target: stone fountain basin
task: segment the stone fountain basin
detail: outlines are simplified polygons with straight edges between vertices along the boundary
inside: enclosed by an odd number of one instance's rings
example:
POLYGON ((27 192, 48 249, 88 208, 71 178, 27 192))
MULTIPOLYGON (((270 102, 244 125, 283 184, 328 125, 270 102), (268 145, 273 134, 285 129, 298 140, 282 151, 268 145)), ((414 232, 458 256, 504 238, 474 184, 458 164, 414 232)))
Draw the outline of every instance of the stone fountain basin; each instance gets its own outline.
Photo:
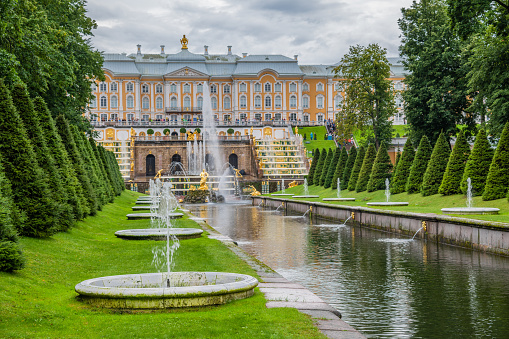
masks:
POLYGON ((93 305, 106 308, 135 309, 152 309, 201 306, 223 304, 233 300, 246 298, 254 294, 254 289, 258 284, 258 280, 249 275, 219 272, 174 272, 170 273, 151 273, 110 276, 86 280, 76 285, 75 290, 82 298, 86 302, 93 305), (168 287, 168 279, 171 287, 168 287))
POLYGON ((355 201, 355 198, 323 198, 322 201, 355 201))
POLYGON ((134 211, 145 210, 149 210, 151 209, 151 205, 146 205, 142 206, 133 206, 132 209, 134 211))
POLYGON ((293 195, 292 198, 319 198, 319 195, 293 195))
POLYGON ((447 214, 478 214, 476 215, 483 214, 498 214, 499 210, 498 208, 493 208, 471 207, 459 207, 457 208, 443 208, 441 209, 442 213, 447 214))
POLYGON ((410 204, 407 202, 368 202, 367 205, 370 206, 407 206, 410 204))
POLYGON ((137 240, 166 240, 168 233, 173 236, 175 236, 179 239, 184 239, 199 238, 203 232, 203 230, 194 228, 154 228, 150 229, 138 229, 122 230, 115 232, 115 235, 120 238, 126 239, 137 240))
MULTIPOLYGON (((158 218, 158 217, 157 213, 134 213, 132 214, 127 214, 126 216, 128 220, 136 220, 145 219, 158 218)), ((181 218, 183 217, 183 213, 169 213, 168 215, 170 219, 176 219, 181 218)))
POLYGON ((273 193, 275 194, 271 194, 271 196, 292 196, 295 194, 280 193, 273 193))

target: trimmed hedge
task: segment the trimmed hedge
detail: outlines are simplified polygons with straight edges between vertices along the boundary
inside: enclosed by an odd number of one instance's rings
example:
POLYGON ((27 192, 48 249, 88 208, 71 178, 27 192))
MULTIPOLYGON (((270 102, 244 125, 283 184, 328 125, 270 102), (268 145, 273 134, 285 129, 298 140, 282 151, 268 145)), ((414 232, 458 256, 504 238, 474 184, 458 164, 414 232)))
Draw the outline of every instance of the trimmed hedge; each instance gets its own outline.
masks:
POLYGON ((475 196, 482 196, 493 157, 494 152, 489 143, 484 129, 481 129, 478 133, 475 140, 474 145, 467 162, 465 168, 460 186, 462 193, 466 194, 467 190, 467 179, 471 177, 472 194, 475 196))
POLYGON ((350 176, 347 189, 351 191, 355 190, 356 185, 365 155, 365 150, 364 146, 361 146, 357 154, 354 165, 351 172, 351 176, 350 176))
POLYGON ((330 164, 328 170, 326 178, 324 185, 324 188, 328 188, 332 186, 333 190, 334 188, 334 184, 333 186, 332 184, 334 175, 335 175, 335 171, 341 154, 341 150, 340 148, 336 148, 335 152, 334 150, 334 155, 330 164))
POLYGON ((361 192, 366 190, 376 156, 376 152, 374 144, 370 144, 367 149, 359 175, 359 177, 357 181, 356 188, 355 187, 356 192, 361 192))
POLYGON ((320 159, 317 164, 313 177, 313 184, 317 186, 321 185, 320 184, 320 180, 322 173, 323 167, 326 160, 327 154, 327 150, 325 149, 323 149, 320 155, 320 159))
POLYGON ((423 182, 421 188, 421 192, 423 196, 427 196, 437 194, 443 179, 445 170, 446 170, 449 157, 451 152, 450 147, 444 136, 442 132, 439 136, 434 147, 431 157, 424 175, 423 182))
POLYGON ((387 179, 391 179, 392 172, 393 166, 388 153, 387 149, 387 145, 381 145, 377 153, 370 176, 367 187, 368 192, 372 192, 378 190, 383 190, 386 188, 385 181, 387 179))
POLYGON ((322 170, 322 174, 320 178, 320 186, 324 186, 327 175, 328 170, 333 157, 334 157, 334 153, 332 149, 330 148, 327 153, 327 156, 324 163, 322 170))
POLYGON ((459 194, 461 191, 460 185, 468 158, 470 153, 470 147, 462 130, 460 132, 454 146, 445 171, 442 182, 439 188, 438 193, 445 195, 459 194))
POLYGON ((398 194, 404 192, 407 180, 409 176, 411 166, 415 156, 415 151, 411 142, 409 137, 408 138, 403 149, 399 162, 397 164, 391 185, 390 192, 391 190, 391 194, 398 194))
POLYGON ((354 165, 357 155, 357 150, 355 146, 352 146, 349 153, 347 163, 346 161, 345 167, 343 171, 340 184, 340 188, 343 190, 347 189, 349 181, 354 165))
POLYGON ((310 169, 307 176, 308 185, 313 185, 314 183, 314 173, 318 163, 320 159, 320 151, 319 149, 315 149, 313 153, 313 159, 311 164, 310 169))
POLYGON ((416 153, 410 169, 410 173, 407 181, 406 188, 407 193, 415 193, 419 192, 422 184, 423 176, 427 168, 428 163, 430 159, 432 150, 428 139, 425 134, 421 139, 416 153))
POLYGON ((332 189, 337 189, 337 182, 338 178, 341 182, 342 176, 342 175, 346 166, 349 156, 347 152, 345 147, 342 147, 341 153, 337 164, 335 170, 334 175, 331 181, 332 189))
POLYGON ((509 121, 504 128, 491 163, 482 199, 486 201, 498 199, 506 197, 508 191, 509 181, 509 121))

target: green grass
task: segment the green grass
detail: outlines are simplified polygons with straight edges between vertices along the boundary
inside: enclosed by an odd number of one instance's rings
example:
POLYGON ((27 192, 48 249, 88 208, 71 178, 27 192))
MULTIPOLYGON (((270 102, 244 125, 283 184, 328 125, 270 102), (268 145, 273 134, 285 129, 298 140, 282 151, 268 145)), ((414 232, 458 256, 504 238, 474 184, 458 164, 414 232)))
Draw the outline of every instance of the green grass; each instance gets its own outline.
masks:
MULTIPOLYGON (((322 149, 326 148, 327 149, 331 148, 335 149, 336 148, 335 144, 333 140, 324 140, 324 136, 326 132, 325 126, 316 126, 312 127, 302 127, 298 129, 298 134, 301 135, 306 134, 306 140, 303 141, 305 148, 309 151, 313 150, 317 148, 322 149), (317 135, 317 140, 310 140, 311 132, 317 135)), ((308 152, 308 156, 312 156, 309 154, 308 152)), ((294 130, 295 132, 295 127, 294 130)))
MULTIPOLYGON (((409 202, 409 206, 396 206, 388 207, 376 206, 371 208, 419 213, 430 213, 441 214, 441 208, 466 207, 466 195, 461 195, 443 196, 439 194, 425 197, 420 194, 414 194, 403 193, 390 196, 390 201, 397 202, 409 202)), ((492 201, 482 201, 482 197, 473 197, 473 207, 491 207, 500 208, 499 215, 455 215, 459 217, 499 222, 509 223, 509 202, 505 198, 492 201)), ((324 202, 329 204, 353 206, 362 206, 367 207, 366 202, 387 201, 383 190, 368 193, 367 191, 358 193, 354 191, 342 190, 341 197, 348 198, 356 198, 356 201, 324 202)), ((309 194, 321 196, 320 198, 296 199, 294 200, 304 200, 318 202, 322 202, 322 198, 333 198, 337 197, 337 191, 315 186, 309 186, 309 194)), ((286 188, 285 193, 293 193, 299 195, 303 194, 303 185, 287 189, 286 188)))
POLYGON ((398 133, 400 137, 406 137, 408 132, 409 126, 407 125, 392 125, 392 130, 393 128, 392 136, 396 138, 398 133))
MULTIPOLYGON (((219 306, 146 312, 123 312, 94 308, 80 301, 73 287, 81 281, 102 276, 153 272, 157 271, 151 264, 154 246, 164 246, 164 242, 124 240, 115 237, 113 232, 123 229, 148 227, 148 220, 127 221, 125 215, 130 212, 138 193, 126 191, 111 204, 106 206, 94 217, 90 217, 68 232, 60 233, 49 239, 37 239, 25 238, 21 240, 27 260, 26 268, 13 274, 0 273, 0 337, 5 338, 233 338, 280 338, 295 337, 308 338, 323 337, 313 324, 310 318, 293 309, 286 308, 270 309, 265 308, 266 300, 257 288, 253 297, 219 306)), ((198 239, 182 240, 176 255, 174 271, 223 271, 248 274, 258 276, 251 268, 220 242, 204 236, 198 239)), ((178 221, 178 227, 199 227, 193 220, 185 219, 178 221)))

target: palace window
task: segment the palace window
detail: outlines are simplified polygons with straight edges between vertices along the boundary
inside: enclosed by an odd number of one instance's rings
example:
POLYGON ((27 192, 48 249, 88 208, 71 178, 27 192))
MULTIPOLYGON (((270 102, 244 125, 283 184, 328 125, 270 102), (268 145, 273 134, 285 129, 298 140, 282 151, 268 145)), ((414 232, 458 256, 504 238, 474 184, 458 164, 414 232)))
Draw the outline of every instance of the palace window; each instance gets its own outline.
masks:
POLYGON ((261 84, 259 83, 255 83, 254 87, 254 91, 257 92, 261 92, 261 84))
POLYGON ((317 99, 317 108, 319 108, 319 109, 323 108, 324 102, 323 104, 324 98, 323 96, 318 96, 317 99))
POLYGON ((142 93, 149 93, 149 86, 147 84, 143 84, 145 85, 142 85, 142 93))
POLYGON ((342 104, 343 98, 341 95, 337 95, 337 97, 336 95, 334 100, 335 104, 335 108, 337 109, 340 109, 342 104))
POLYGON ((185 97, 184 100, 184 107, 185 109, 189 109, 191 106, 191 98, 189 97, 185 97))
POLYGON ((160 121, 164 118, 163 117, 162 115, 156 115, 156 120, 160 121))
POLYGON ((296 83, 291 83, 290 86, 290 92, 297 92, 297 87, 296 83))
POLYGON ((325 117, 321 114, 318 114, 317 117, 317 121, 319 122, 323 122, 324 118, 325 117))
POLYGON ((116 92, 118 87, 117 83, 116 82, 112 82, 110 85, 110 89, 112 92, 116 92))
POLYGON ((118 108, 118 100, 117 96, 112 96, 110 100, 111 109, 112 108, 118 108))
POLYGON ((317 91, 323 91, 323 84, 322 83, 318 83, 316 87, 317 89, 317 91))
MULTIPOLYGON (((150 117, 150 115, 143 115, 142 117, 142 121, 149 121, 150 117)), ((142 132, 141 131, 140 135, 141 137, 141 133, 143 133, 144 136, 146 134, 142 132)))
POLYGON ((271 83, 267 83, 269 82, 265 83, 264 87, 264 91, 267 92, 271 92, 271 87, 272 89, 271 83))
POLYGON ((229 97, 225 97, 224 100, 223 104, 224 110, 228 110, 231 109, 231 99, 229 97))
POLYGON ((94 108, 96 108, 97 102, 96 96, 92 96, 90 100, 90 102, 89 107, 94 108))
POLYGON ((295 113, 290 113, 290 121, 296 121, 297 119, 297 114, 295 113))
POLYGON ((290 108, 296 108, 297 106, 297 97, 295 95, 291 95, 293 96, 290 96, 290 108))
POLYGON ((212 97, 211 99, 211 103, 212 109, 217 109, 217 99, 216 97, 212 97))
POLYGON ((170 100, 170 107, 176 109, 178 105, 177 104, 177 99, 176 97, 172 97, 170 100))
POLYGON ((305 96, 302 99, 303 108, 309 108, 309 97, 305 96))
POLYGON ((280 95, 277 95, 275 98, 275 108, 281 108, 282 103, 282 99, 280 95))
POLYGON ((247 97, 244 95, 243 94, 240 98, 240 107, 242 108, 246 108, 247 106, 247 97))
POLYGON ((336 82, 335 85, 335 90, 337 91, 341 91, 341 84, 340 82, 336 82))
POLYGON ((265 113, 265 121, 269 121, 273 118, 272 117, 271 113, 265 113))
POLYGON ((210 93, 217 93, 217 86, 213 84, 214 85, 210 85, 210 93))
POLYGON ((163 99, 161 97, 157 97, 156 100, 156 109, 162 109, 163 107, 163 99))
POLYGON ((304 122, 309 122, 309 114, 304 114, 303 117, 304 122))
POLYGON ((230 85, 224 85, 223 88, 223 93, 225 94, 229 94, 230 92, 230 85))
POLYGON ((129 95, 131 96, 128 96, 126 101, 127 107, 128 108, 134 108, 134 100, 133 96, 129 95))
POLYGON ((202 109, 203 105, 203 97, 198 97, 197 100, 197 105, 200 110, 202 109))
POLYGON ((128 121, 130 121, 134 120, 134 114, 130 113, 126 115, 128 121))
POLYGON ((156 91, 156 93, 163 93, 163 86, 161 84, 157 84, 155 89, 156 91))
POLYGON ((247 85, 245 83, 241 83, 239 86, 239 91, 242 92, 246 92, 247 90, 247 85))
POLYGON ((112 113, 111 115, 110 113, 110 118, 111 120, 115 120, 118 119, 118 114, 114 113, 112 113))
POLYGON ((282 118, 282 114, 280 113, 275 113, 274 118, 276 120, 280 121, 282 118))
POLYGON ((261 96, 257 95, 258 96, 255 96, 254 100, 254 104, 255 108, 261 108, 261 96))
POLYGON ((183 93, 188 93, 192 92, 190 90, 190 85, 186 83, 186 84, 183 85, 183 93))
POLYGON ((142 100, 142 108, 145 109, 149 109, 150 107, 149 99, 148 97, 144 97, 142 100))
POLYGON ((247 114, 245 113, 240 113, 239 116, 240 120, 246 120, 247 118, 247 114))
POLYGON ((94 81, 91 85, 91 89, 92 91, 96 91, 97 90, 97 86, 95 82, 94 81))
POLYGON ((107 86, 105 82, 101 82, 99 86, 100 93, 101 92, 106 92, 107 90, 107 86))
POLYGON ((271 108, 272 104, 272 100, 270 96, 266 96, 265 99, 265 108, 271 108))
POLYGON ((170 86, 170 92, 173 93, 177 93, 177 87, 175 83, 172 83, 170 86))
POLYGON ((276 83, 274 86, 275 93, 276 92, 280 92, 282 91, 282 87, 281 83, 276 83))
POLYGON ((306 83, 304 83, 303 86, 303 91, 309 91, 309 85, 306 83))
POLYGON ((100 117, 101 121, 107 121, 108 117, 108 116, 109 115, 104 113, 100 115, 100 117))
POLYGON ((126 85, 126 91, 129 92, 133 92, 134 90, 134 86, 132 82, 128 82, 126 85))
POLYGON ((197 93, 203 93, 203 84, 199 83, 198 85, 197 83, 197 93))
POLYGON ((100 99, 100 104, 101 108, 106 108, 107 106, 107 97, 105 96, 101 96, 100 99))
POLYGON ((261 120, 262 114, 260 113, 255 113, 254 118, 257 120, 261 120))

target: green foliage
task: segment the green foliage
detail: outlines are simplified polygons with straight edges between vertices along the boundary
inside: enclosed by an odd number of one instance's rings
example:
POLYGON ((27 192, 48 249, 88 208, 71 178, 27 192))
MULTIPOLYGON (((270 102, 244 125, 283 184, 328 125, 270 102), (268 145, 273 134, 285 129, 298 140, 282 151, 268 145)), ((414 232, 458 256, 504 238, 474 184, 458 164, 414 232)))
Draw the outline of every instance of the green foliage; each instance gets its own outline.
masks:
POLYGON ((201 129, 197 127, 196 129, 195 127, 195 132, 200 133, 201 133, 201 129))
POLYGON ((180 133, 183 134, 185 134, 187 130, 185 129, 187 128, 181 127, 180 129, 180 133))
POLYGON ((449 158, 451 153, 450 146, 446 140, 442 132, 438 138, 435 145, 429 162, 425 173, 423 178, 423 182, 421 188, 421 192, 423 196, 427 196, 437 194, 440 186, 442 182, 449 158))
POLYGON ((396 168, 401 158, 402 154, 402 153, 398 151, 396 155, 395 163, 394 168, 396 168))
POLYGON ((424 134, 421 139, 416 153, 414 159, 410 168, 410 172, 407 180, 406 187, 406 191, 409 193, 415 193, 420 192, 424 174, 426 172, 427 166, 431 156, 432 151, 431 146, 427 137, 424 134))
POLYGON ((99 163, 92 148, 88 139, 84 133, 78 131, 78 135, 81 139, 82 144, 85 151, 86 157, 89 161, 93 173, 97 179, 97 183, 93 186, 99 199, 100 206, 104 205, 113 199, 113 196, 110 196, 110 192, 106 178, 102 178, 102 172, 99 166, 99 163))
POLYGON ((118 166, 118 165, 112 152, 106 151, 103 146, 98 146, 98 150, 101 156, 103 161, 106 165, 106 171, 113 185, 116 195, 120 195, 125 188, 118 166))
POLYGON ((470 153, 470 147, 462 130, 461 131, 452 150, 443 179, 438 192, 445 195, 457 194, 461 193, 460 185, 468 158, 470 153))
POLYGON ((506 123, 490 166, 482 199, 486 201, 498 199, 506 197, 509 184, 509 122, 506 123))
POLYGON ((320 181, 319 184, 320 186, 324 186, 330 164, 334 155, 334 153, 332 149, 329 149, 327 153, 327 156, 323 165, 322 169, 322 173, 320 177, 320 181))
POLYGON ((475 196, 482 196, 493 157, 494 152, 489 143, 484 129, 481 129, 477 134, 473 148, 466 164, 460 187, 463 194, 467 193, 467 179, 471 177, 472 194, 475 196))
POLYGON ((340 189, 344 190, 348 188, 348 185, 351 174, 356 160, 357 155, 357 151, 356 147, 352 145, 352 146, 349 153, 347 163, 346 161, 345 167, 343 171, 341 180, 340 185, 340 189))
POLYGON ((349 156, 346 150, 346 147, 342 147, 340 156, 338 160, 337 164, 335 167, 334 175, 331 181, 332 190, 333 189, 337 189, 337 181, 339 178, 340 182, 340 186, 341 184, 341 179, 348 160, 349 156))
POLYGON ((359 173, 359 177, 358 177, 355 189, 357 193, 358 192, 366 191, 370 177, 373 166, 377 153, 373 144, 370 144, 367 149, 366 153, 364 157, 361 169, 359 173))
POLYGON ((229 128, 228 130, 227 128, 227 134, 231 135, 232 134, 234 133, 234 129, 233 128, 229 128))
POLYGON ((354 165, 351 172, 351 175, 348 182, 348 190, 353 191, 355 190, 360 171, 362 166, 365 155, 365 150, 364 146, 361 146, 357 154, 354 165))
POLYGON ((0 241, 0 272, 11 272, 15 270, 19 270, 23 268, 25 264, 25 260, 24 258, 19 244, 11 241, 0 241))
POLYGON ((473 127, 475 122, 471 115, 462 115, 468 105, 468 93, 466 81, 466 74, 468 69, 461 53, 462 45, 459 39, 450 28, 446 4, 441 0, 429 0, 427 1, 414 1, 410 7, 402 9, 402 17, 398 22, 402 35, 402 44, 400 48, 400 54, 403 59, 402 63, 408 71, 405 80, 408 88, 401 93, 405 103, 405 112, 408 124, 411 128, 410 137, 415 145, 425 134, 434 144, 442 130, 447 136, 456 134, 457 124, 464 123, 473 127))
POLYGON ((391 178, 393 166, 388 153, 387 149, 387 145, 381 145, 378 150, 372 169, 369 179, 367 187, 368 192, 372 192, 377 190, 386 189, 385 180, 391 178))
POLYGON ((94 139, 90 137, 88 141, 93 152, 96 160, 100 171, 100 179, 104 184, 106 189, 109 202, 113 202, 116 192, 112 182, 106 170, 106 165, 103 161, 98 149, 96 143, 94 139))
POLYGON ((315 148, 313 158, 307 177, 308 185, 313 185, 314 183, 314 173, 317 165, 320 159, 320 150, 315 148))
POLYGON ((49 197, 51 197, 44 174, 38 164, 38 160, 29 139, 20 117, 13 104, 11 96, 4 83, 0 79, 0 127, 0 151, 5 175, 12 185, 13 201, 27 218, 24 223, 15 225, 21 235, 36 237, 49 237, 57 231, 56 225, 54 204, 49 197))
POLYGON ((148 129, 147 131, 147 135, 153 135, 154 134, 154 130, 152 129, 148 129))
POLYGON ((394 100, 394 95, 389 78, 390 74, 390 65, 386 56, 386 49, 382 48, 376 44, 371 44, 367 47, 359 46, 350 46, 349 53, 345 55, 334 70, 335 76, 341 79, 342 90, 345 94, 341 109, 337 114, 336 123, 336 134, 341 144, 349 139, 356 128, 363 129, 368 126, 372 131, 374 142, 377 148, 383 143, 390 143, 392 131, 390 118, 396 111, 394 100))
POLYGON ((320 159, 315 170, 313 177, 313 184, 319 186, 320 186, 320 181, 323 170, 323 169, 327 156, 328 155, 327 150, 323 149, 320 156, 320 159))
POLYGON ((331 187, 332 180, 340 157, 341 152, 341 148, 336 148, 334 152, 334 155, 332 159, 328 168, 328 169, 324 185, 324 188, 328 188, 331 187))
POLYGON ((167 128, 166 127, 163 131, 163 135, 170 135, 171 134, 171 130, 167 128))
POLYGON ((410 169, 415 156, 415 151, 412 144, 410 139, 407 139, 401 155, 400 159, 397 163, 390 189, 391 194, 396 194, 404 192, 406 188, 406 184, 410 173, 410 169))

